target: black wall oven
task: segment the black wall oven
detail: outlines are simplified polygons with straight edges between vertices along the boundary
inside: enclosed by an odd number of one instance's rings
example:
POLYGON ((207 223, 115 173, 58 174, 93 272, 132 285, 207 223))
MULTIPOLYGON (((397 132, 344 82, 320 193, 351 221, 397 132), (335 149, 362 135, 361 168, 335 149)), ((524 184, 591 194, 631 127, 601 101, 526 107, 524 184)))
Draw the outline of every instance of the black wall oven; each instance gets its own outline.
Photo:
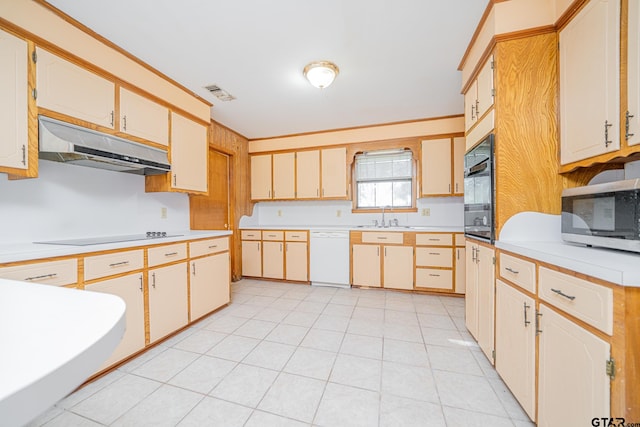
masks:
POLYGON ((465 169, 464 184, 464 227, 465 235, 493 243, 495 239, 494 213, 495 199, 494 158, 494 137, 491 133, 481 142, 465 154, 464 165, 465 169))

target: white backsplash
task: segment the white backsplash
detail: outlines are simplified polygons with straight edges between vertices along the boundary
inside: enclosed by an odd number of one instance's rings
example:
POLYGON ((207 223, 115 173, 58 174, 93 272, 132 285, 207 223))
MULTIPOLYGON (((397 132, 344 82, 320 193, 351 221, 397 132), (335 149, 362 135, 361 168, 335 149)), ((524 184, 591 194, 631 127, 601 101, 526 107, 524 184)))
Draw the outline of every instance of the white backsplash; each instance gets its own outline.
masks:
MULTIPOLYGON (((381 220, 381 213, 370 214, 360 213, 352 213, 352 201, 292 201, 290 202, 261 202, 256 204, 252 216, 243 216, 240 223, 240 227, 261 226, 338 226, 371 225, 374 219, 381 220)), ((385 213, 385 220, 397 218, 400 225, 425 226, 463 226, 463 212, 464 206, 462 197, 445 197, 441 198, 424 198, 417 201, 418 213, 385 213), (422 209, 427 209, 431 212, 429 216, 422 216, 422 209)))
POLYGON ((4 175, 0 175, 0 243, 24 242, 108 235, 135 234, 147 231, 176 231, 189 229, 189 202, 187 194, 173 193, 145 193, 145 180, 142 176, 39 160, 39 178, 10 181, 4 175), (167 218, 161 219, 161 208, 167 209, 167 218))

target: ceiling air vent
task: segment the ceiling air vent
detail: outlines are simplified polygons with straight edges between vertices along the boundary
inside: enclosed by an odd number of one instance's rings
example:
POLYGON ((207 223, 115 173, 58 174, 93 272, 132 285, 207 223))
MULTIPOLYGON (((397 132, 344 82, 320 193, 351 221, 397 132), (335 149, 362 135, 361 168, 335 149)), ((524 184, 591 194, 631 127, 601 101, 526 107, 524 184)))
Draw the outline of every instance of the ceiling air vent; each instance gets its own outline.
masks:
POLYGON ((223 102, 235 100, 236 98, 218 86, 218 85, 213 84, 211 85, 205 86, 205 90, 206 89, 217 98, 223 102))

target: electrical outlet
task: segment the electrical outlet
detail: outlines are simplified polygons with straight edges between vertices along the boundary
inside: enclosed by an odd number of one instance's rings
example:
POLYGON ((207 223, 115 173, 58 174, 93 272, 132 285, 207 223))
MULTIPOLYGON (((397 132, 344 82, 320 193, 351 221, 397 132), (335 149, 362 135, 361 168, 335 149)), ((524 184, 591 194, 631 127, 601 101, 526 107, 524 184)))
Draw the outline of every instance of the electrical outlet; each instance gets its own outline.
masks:
POLYGON ((336 216, 339 217, 341 217, 341 210, 338 209, 336 212, 336 216))
POLYGON ((278 210, 277 212, 277 216, 280 217, 282 216, 282 210, 278 210))
POLYGON ((430 216, 430 208, 423 208, 421 213, 423 217, 424 216, 430 216))
POLYGON ((161 219, 166 219, 167 217, 167 208, 165 207, 161 207, 160 216, 161 219))

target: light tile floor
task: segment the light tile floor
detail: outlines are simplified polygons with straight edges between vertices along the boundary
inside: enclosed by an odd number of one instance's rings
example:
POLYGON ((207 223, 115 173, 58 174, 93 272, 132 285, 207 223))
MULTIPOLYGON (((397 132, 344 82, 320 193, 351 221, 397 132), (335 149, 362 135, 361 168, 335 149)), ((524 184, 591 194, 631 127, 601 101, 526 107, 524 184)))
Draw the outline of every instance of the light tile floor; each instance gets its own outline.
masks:
POLYGON ((460 298, 418 295, 383 290, 322 288, 245 279, 232 285, 232 304, 67 397, 34 422, 34 426, 242 426, 484 426, 533 426, 530 421, 464 327, 464 300, 460 298))

